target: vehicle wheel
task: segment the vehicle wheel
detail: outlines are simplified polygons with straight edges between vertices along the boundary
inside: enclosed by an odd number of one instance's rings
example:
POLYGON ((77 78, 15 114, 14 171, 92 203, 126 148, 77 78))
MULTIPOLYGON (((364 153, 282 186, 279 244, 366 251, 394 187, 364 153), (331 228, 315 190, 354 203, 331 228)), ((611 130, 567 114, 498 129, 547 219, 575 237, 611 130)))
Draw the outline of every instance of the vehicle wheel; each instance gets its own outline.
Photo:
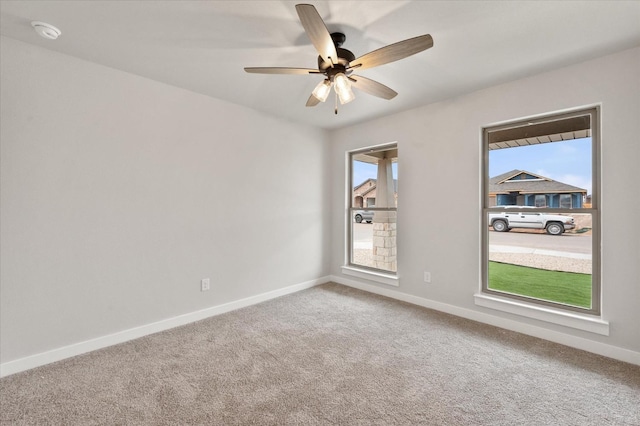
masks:
POLYGON ((355 220, 357 223, 361 223, 362 221, 362 216, 358 214, 358 215, 355 216, 355 220))
POLYGON ((495 220, 492 224, 493 229, 498 232, 505 232, 509 230, 509 229, 506 222, 502 220, 495 220))
POLYGON ((562 224, 561 223, 553 222, 554 223, 549 223, 546 228, 546 232, 551 235, 562 235, 564 232, 564 228, 562 224))

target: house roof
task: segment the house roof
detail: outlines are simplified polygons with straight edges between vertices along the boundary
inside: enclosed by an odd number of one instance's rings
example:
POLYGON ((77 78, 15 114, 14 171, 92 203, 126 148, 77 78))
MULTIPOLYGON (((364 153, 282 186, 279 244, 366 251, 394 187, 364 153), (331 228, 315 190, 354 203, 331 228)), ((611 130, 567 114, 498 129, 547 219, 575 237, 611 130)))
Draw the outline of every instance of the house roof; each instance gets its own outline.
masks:
POLYGON ((376 183, 376 179, 370 178, 368 179, 367 179, 358 185, 357 184, 354 188, 354 191, 356 191, 369 182, 371 182, 374 184, 371 186, 375 187, 376 183))
POLYGON ((569 193, 582 192, 586 194, 587 190, 582 188, 556 181, 552 179, 523 170, 515 169, 489 179, 489 193, 493 194, 498 193, 508 193, 512 192, 527 193, 569 193), (534 178, 525 179, 517 178, 524 175, 528 175, 534 178))
MULTIPOLYGON (((364 185, 368 182, 372 182, 373 184, 371 187, 367 188, 367 190, 361 193, 363 194, 360 195, 365 195, 370 192, 376 189, 376 184, 377 180, 372 178, 370 178, 355 187, 354 188, 354 192, 355 192, 364 185)), ((394 192, 397 193, 398 185, 398 180, 394 178, 394 192)))

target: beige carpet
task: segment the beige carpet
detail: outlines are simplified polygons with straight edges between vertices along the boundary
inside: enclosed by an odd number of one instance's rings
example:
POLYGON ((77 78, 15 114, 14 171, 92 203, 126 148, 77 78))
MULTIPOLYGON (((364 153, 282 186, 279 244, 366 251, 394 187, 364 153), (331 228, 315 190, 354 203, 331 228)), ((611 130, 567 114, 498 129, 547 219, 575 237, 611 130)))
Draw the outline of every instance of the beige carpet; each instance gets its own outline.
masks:
POLYGON ((1 379, 0 420, 3 424, 89 425, 94 424, 200 424, 229 425, 241 424, 394 425, 640 425, 640 368, 584 352, 337 285, 327 284, 271 301, 1 379))

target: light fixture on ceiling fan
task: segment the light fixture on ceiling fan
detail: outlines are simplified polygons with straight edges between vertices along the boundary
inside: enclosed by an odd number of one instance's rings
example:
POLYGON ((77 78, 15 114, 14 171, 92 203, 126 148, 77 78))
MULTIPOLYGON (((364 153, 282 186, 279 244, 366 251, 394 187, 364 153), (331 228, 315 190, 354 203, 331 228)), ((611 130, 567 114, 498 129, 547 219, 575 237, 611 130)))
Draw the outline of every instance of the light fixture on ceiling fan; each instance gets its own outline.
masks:
MULTIPOLYGON (((397 92, 382 84, 370 79, 360 76, 353 75, 354 70, 363 70, 402 59, 427 49, 433 46, 433 38, 428 34, 409 39, 386 46, 356 58, 354 54, 348 50, 341 47, 347 37, 341 32, 329 33, 324 22, 313 5, 305 4, 297 4, 296 9, 301 22, 309 38, 319 54, 317 69, 280 67, 244 67, 245 71, 249 73, 276 74, 321 74, 326 77, 314 89, 306 104, 307 107, 312 107, 321 102, 325 102, 329 95, 332 86, 341 104, 345 104, 355 99, 352 87, 381 98, 389 100, 396 96, 397 92)), ((335 111, 337 115, 337 101, 335 111)))
MULTIPOLYGON (((312 96, 320 102, 325 102, 329 95, 332 85, 341 104, 345 104, 355 99, 355 96, 351 88, 351 83, 344 73, 338 73, 333 78, 333 82, 328 78, 320 82, 312 92, 312 96)), ((307 106, 313 106, 312 104, 307 106)))

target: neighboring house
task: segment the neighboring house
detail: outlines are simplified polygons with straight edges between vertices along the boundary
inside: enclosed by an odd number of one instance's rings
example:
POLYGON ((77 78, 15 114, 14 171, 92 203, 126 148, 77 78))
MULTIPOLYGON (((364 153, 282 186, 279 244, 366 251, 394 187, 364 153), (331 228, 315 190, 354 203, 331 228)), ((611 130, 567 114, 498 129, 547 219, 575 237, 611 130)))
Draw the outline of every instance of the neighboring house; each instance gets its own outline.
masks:
MULTIPOLYGON (((360 184, 354 187, 353 194, 353 205, 355 208, 368 207, 375 207, 376 201, 376 179, 369 178, 360 184)), ((394 199, 397 207, 397 179, 394 179, 394 199)))
POLYGON ((526 171, 520 170, 513 170, 489 179, 489 206, 514 205, 559 208, 583 208, 583 202, 586 198, 586 190, 526 171))

